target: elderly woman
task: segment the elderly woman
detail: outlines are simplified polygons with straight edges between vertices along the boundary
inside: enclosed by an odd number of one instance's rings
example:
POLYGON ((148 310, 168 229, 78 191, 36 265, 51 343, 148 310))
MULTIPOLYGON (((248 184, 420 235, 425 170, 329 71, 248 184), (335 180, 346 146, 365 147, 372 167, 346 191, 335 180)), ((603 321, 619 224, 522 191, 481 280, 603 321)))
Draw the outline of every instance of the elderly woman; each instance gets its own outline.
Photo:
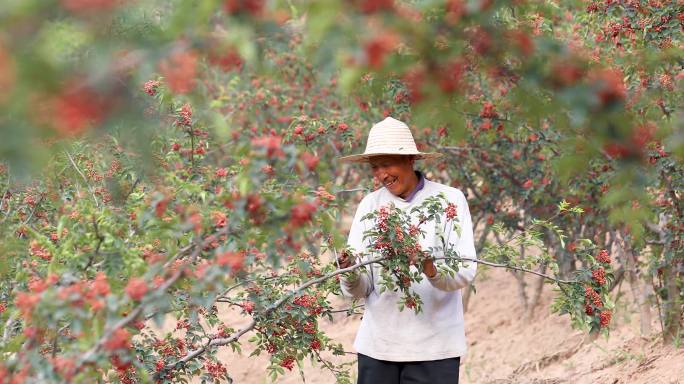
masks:
MULTIPOLYGON (((373 264, 366 266, 366 273, 343 276, 340 280, 343 294, 348 297, 365 299, 365 310, 354 344, 358 357, 358 384, 423 383, 429 384, 458 383, 460 359, 466 352, 466 345, 461 290, 473 280, 476 272, 476 263, 470 263, 449 274, 445 264, 436 269, 436 264, 445 261, 433 259, 438 256, 434 254, 421 261, 422 271, 426 278, 410 287, 413 292, 419 294, 423 303, 421 313, 398 310, 399 293, 379 288, 378 279, 380 266, 373 264)), ((414 169, 416 160, 438 157, 438 153, 423 153, 418 151, 409 126, 389 116, 372 127, 368 137, 366 150, 363 154, 341 157, 341 161, 370 164, 374 177, 384 186, 365 196, 358 206, 349 234, 348 245, 355 253, 367 255, 372 249, 363 237, 367 223, 360 218, 389 203, 406 212, 419 205, 428 197, 443 193, 449 201, 456 204, 460 235, 449 237, 449 246, 456 250, 461 258, 476 258, 469 208, 464 194, 458 189, 428 180, 423 173, 414 169)), ((439 234, 429 225, 424 237, 419 240, 422 249, 437 249, 439 234)), ((353 258, 345 254, 339 258, 340 268, 353 266, 353 258)))

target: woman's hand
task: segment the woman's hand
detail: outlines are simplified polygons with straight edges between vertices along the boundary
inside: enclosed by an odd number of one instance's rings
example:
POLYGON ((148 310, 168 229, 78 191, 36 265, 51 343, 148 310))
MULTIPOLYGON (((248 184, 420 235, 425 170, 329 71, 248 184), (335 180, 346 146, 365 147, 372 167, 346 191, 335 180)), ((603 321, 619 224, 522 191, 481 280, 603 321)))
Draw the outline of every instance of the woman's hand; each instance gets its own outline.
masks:
POLYGON ((409 265, 417 265, 419 262, 422 266, 422 269, 424 273, 428 278, 432 278, 436 276, 437 272, 438 272, 434 264, 433 258, 426 254, 427 255, 410 254, 409 257, 409 265))
POLYGON ((344 250, 343 249, 337 259, 338 263, 340 269, 344 269, 350 267, 354 264, 353 256, 350 251, 344 250))
POLYGON ((422 260, 423 273, 429 278, 434 278, 437 274, 438 272, 434 264, 432 257, 428 257, 422 260))

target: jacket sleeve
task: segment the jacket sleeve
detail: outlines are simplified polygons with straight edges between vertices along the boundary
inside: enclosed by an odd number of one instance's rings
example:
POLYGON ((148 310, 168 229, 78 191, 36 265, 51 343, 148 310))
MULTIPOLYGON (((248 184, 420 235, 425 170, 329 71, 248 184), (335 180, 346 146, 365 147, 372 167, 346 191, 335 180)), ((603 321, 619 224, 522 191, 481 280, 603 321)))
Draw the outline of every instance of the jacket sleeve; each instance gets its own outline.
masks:
MULTIPOLYGON (((356 269, 353 274, 353 277, 345 274, 340 275, 340 280, 341 290, 344 296, 352 298, 365 298, 371 293, 373 285, 371 281, 370 268, 367 266, 356 269)), ((368 213, 367 206, 367 199, 365 199, 359 204, 351 226, 347 243, 351 250, 356 255, 360 254, 364 255, 368 249, 363 239, 364 225, 361 219, 364 215, 368 213)), ((363 256, 364 260, 367 257, 363 256)))
MULTIPOLYGON (((471 217, 467 201, 463 193, 459 191, 456 202, 458 223, 460 227, 460 237, 455 231, 450 235, 445 231, 444 237, 448 237, 448 242, 447 247, 457 250, 458 257, 476 259, 476 255, 471 217)), ((428 281, 436 288, 445 291, 454 291, 465 287, 472 282, 475 276, 477 268, 477 263, 464 261, 460 263, 457 271, 450 267, 444 265, 443 261, 437 260, 438 272, 433 278, 428 278, 428 281), (454 273, 450 274, 441 269, 445 269, 454 273)), ((446 230, 453 231, 453 221, 446 223, 446 230)))

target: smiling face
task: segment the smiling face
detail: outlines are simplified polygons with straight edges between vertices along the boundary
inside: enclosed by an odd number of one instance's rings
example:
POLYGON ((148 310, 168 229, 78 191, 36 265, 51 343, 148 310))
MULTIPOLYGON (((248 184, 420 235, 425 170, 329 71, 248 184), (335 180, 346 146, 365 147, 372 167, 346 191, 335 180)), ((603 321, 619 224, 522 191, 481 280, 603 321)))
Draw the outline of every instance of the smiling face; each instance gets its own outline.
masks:
POLYGON ((393 195, 405 198, 409 196, 411 192, 415 189, 419 181, 414 171, 413 167, 415 160, 412 156, 398 155, 382 155, 372 157, 369 161, 374 177, 384 185, 393 195))

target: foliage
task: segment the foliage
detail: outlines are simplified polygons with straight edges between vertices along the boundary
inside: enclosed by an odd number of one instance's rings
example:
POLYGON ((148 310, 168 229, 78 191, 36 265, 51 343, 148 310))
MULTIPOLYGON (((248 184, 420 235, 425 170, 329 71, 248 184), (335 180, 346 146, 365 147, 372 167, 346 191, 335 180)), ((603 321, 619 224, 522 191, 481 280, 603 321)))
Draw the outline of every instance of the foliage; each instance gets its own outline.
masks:
MULTIPOLYGON (((333 364, 328 357, 345 352, 319 329, 321 321, 333 313, 329 298, 339 290, 334 277, 363 266, 341 271, 327 261, 324 251, 344 248, 340 221, 363 193, 379 185, 366 180, 362 169, 342 167, 335 159, 342 154, 361 152, 368 125, 389 114, 408 122, 422 147, 446 153, 445 160, 424 165, 427 177, 461 188, 469 197, 483 263, 552 277, 559 289, 554 309, 570 315, 581 328, 605 331, 612 312, 608 290, 629 261, 607 257, 619 237, 637 255, 635 267, 655 290, 665 340, 673 341, 681 332, 684 253, 682 102, 682 30, 684 10, 680 2, 434 1, 199 1, 31 0, 4 2, 0 9, 0 123, 1 246, 0 259, 0 382, 93 382, 176 382, 199 376, 206 381, 226 381, 230 373, 216 357, 217 348, 241 349, 241 337, 248 333, 257 353, 269 353, 273 378, 307 359, 319 362, 342 382, 350 381, 346 365, 333 364), (224 323, 219 315, 231 307, 250 321, 243 329, 224 323), (151 329, 169 318, 177 325, 175 331, 161 335, 151 329), (537 247, 540 257, 522 254, 537 247)), ((405 263, 416 239, 401 212, 387 212, 386 224, 407 230, 369 232, 377 241, 390 243, 386 271, 415 280, 422 278, 405 263)), ((405 281, 387 277, 386 286, 410 294, 405 281)), ((418 309, 419 299, 408 295, 402 304, 418 309)), ((427 215, 436 219, 443 210, 435 206, 427 215)), ((459 255, 446 255, 456 269, 459 255)))

